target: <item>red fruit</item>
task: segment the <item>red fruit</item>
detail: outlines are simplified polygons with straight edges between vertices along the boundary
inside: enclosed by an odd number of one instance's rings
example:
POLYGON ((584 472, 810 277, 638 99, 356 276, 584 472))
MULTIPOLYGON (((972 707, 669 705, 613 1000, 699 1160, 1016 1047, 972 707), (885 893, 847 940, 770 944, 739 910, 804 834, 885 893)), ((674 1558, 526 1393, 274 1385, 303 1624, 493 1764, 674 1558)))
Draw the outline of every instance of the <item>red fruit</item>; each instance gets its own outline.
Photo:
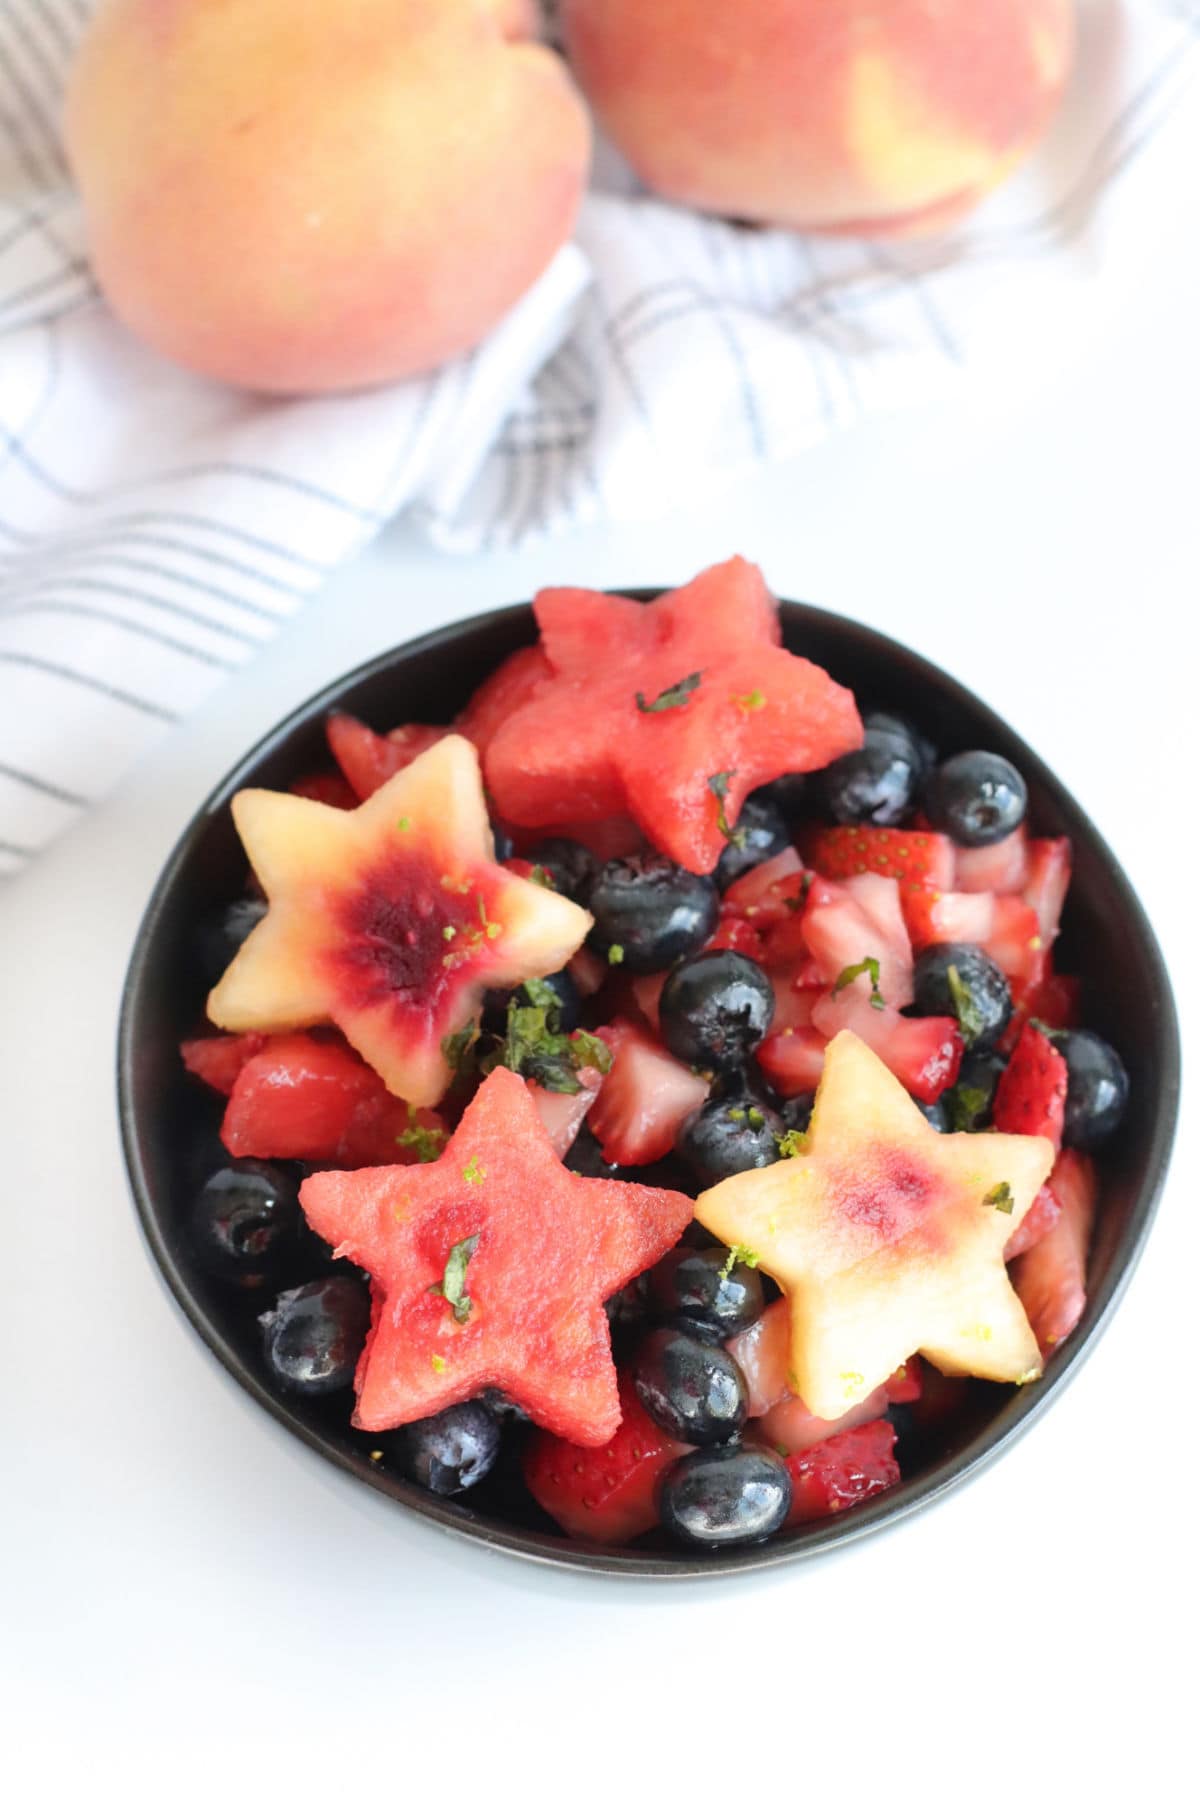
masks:
POLYGON ((1061 1213, 1061 1204, 1048 1182, 1039 1192, 1030 1210, 1007 1242, 1005 1249, 1006 1260, 1011 1260, 1042 1240, 1055 1225, 1061 1213))
POLYGON ((595 953, 584 947, 577 951, 569 960, 567 968, 581 996, 586 998, 595 995, 603 986, 607 978, 608 967, 595 953))
POLYGON ((823 1419, 814 1414, 798 1396, 790 1395, 770 1409, 761 1420, 757 1433, 784 1457, 800 1455, 825 1441, 881 1418, 890 1403, 886 1385, 877 1388, 862 1401, 835 1420, 823 1419))
POLYGON ((358 797, 343 775, 333 770, 303 777, 292 783, 289 790, 292 794, 341 810, 352 810, 358 803, 358 797))
POLYGON ((534 602, 553 679, 496 731, 485 756, 487 782, 503 815, 520 825, 558 829, 569 820, 629 812, 656 847, 691 871, 705 873, 715 866, 747 793, 778 775, 819 767, 863 741, 853 697, 814 665, 780 648, 777 608, 756 568, 735 558, 649 605, 580 590, 546 590, 534 602), (695 676, 700 679, 678 695, 681 703, 654 710, 655 702, 695 676))
POLYGON ((974 849, 956 847, 954 887, 964 893, 1020 894, 1029 877, 1029 849, 1026 828, 1023 824, 996 845, 974 849))
POLYGON ((1097 1190, 1095 1170, 1090 1157, 1068 1150, 1061 1152, 1050 1178, 1050 1187, 1062 1210, 1051 1230, 1013 1264, 1013 1284, 1025 1309, 1044 1355, 1061 1342, 1075 1329, 1086 1303, 1086 1277, 1097 1190))
POLYGON ((992 927, 986 936, 978 941, 1011 982, 1028 982, 1037 980, 1047 964, 1047 952, 1035 910, 1016 896, 999 896, 994 899, 994 917, 992 927))
POLYGON ((904 885, 913 884, 942 889, 954 888, 955 848, 951 840, 938 832, 846 825, 820 829, 812 833, 806 844, 806 859, 810 866, 833 881, 868 872, 892 877, 904 885))
POLYGON ((1055 1029, 1071 1029, 1081 1022, 1081 984, 1077 977, 1051 973, 1027 982, 1013 984, 1014 1015, 1001 1046, 1004 1050, 1011 1049, 1027 1020, 1036 1019, 1055 1029))
POLYGON ((888 1421, 881 1419, 835 1435, 801 1454, 785 1459, 793 1482, 793 1499, 787 1525, 809 1522, 837 1514, 897 1484, 901 1474, 894 1455, 896 1433, 888 1421))
POLYGON ((769 1305, 754 1325, 727 1342, 726 1349, 739 1365, 746 1379, 749 1417, 757 1419, 791 1394, 787 1378, 790 1355, 790 1322, 787 1298, 780 1298, 769 1305))
POLYGON ((861 976, 838 994, 820 998, 813 1010, 813 1026, 828 1038, 847 1028, 868 1045, 915 1099, 931 1102, 955 1082, 965 1046, 956 1020, 944 1017, 907 1018, 888 1005, 879 1010, 872 1005, 867 976, 861 976))
POLYGON ((771 972, 771 981, 775 996, 775 1013, 771 1029, 776 1032, 806 1028, 811 1024, 812 1013, 821 989, 805 985, 801 977, 794 973, 776 970, 771 972))
POLYGON ((649 1417, 638 1400, 632 1379, 626 1372, 618 1379, 622 1420, 614 1437, 600 1448, 582 1449, 544 1431, 533 1433, 522 1458, 525 1481, 535 1501, 573 1538, 608 1545, 626 1544, 658 1524, 656 1490, 663 1470, 688 1452, 689 1446, 671 1440, 649 1417))
POLYGON ((589 1125, 607 1161, 625 1166, 655 1162, 669 1153, 683 1121, 708 1098, 708 1083, 677 1061, 640 1027, 624 1019, 599 1029, 598 1034, 614 1053, 614 1061, 589 1116, 589 1125))
POLYGON ((283 1158, 350 1168, 413 1162, 418 1149, 399 1145, 400 1137, 415 1127, 439 1133, 441 1123, 436 1113, 414 1109, 388 1092, 380 1078, 345 1044, 300 1033, 273 1037, 246 1061, 233 1083, 221 1130, 222 1142, 233 1157, 283 1158))
POLYGON ((558 1156, 563 1160, 567 1156, 596 1097, 603 1079, 599 1071, 589 1066, 577 1071, 581 1089, 576 1095, 553 1092, 532 1081, 526 1083, 542 1124, 558 1156))
POLYGON ((1061 1142, 1067 1083, 1067 1066, 1063 1058, 1040 1030, 1028 1024, 1023 1027, 1008 1064, 998 1082, 993 1110, 993 1125, 998 1132, 1046 1137, 1058 1148, 1061 1142))
POLYGON ((707 950, 726 949, 733 950, 756 961, 761 960, 764 952, 764 937, 751 920, 735 915, 728 915, 722 917, 716 930, 705 946, 707 950))
POLYGON ((262 1033, 244 1033, 233 1035, 208 1036, 184 1041, 180 1046, 180 1054, 187 1070, 219 1093, 229 1096, 237 1077, 246 1063, 266 1045, 268 1038, 262 1033))
POLYGON ((787 1026, 780 1030, 772 1032, 756 1050, 756 1059, 771 1083, 784 1098, 815 1092, 823 1072, 826 1040, 821 1032, 811 1027, 787 1026))
POLYGON ((629 989, 638 1011, 656 1035, 659 1030, 659 1007, 661 994, 667 978, 665 971, 633 977, 629 983, 629 989))
POLYGON ((420 1166, 311 1175, 299 1196, 309 1223, 340 1253, 367 1269, 380 1288, 380 1310, 356 1374, 356 1425, 363 1430, 390 1430, 496 1386, 544 1428, 581 1445, 607 1444, 622 1421, 604 1301, 672 1247, 693 1215, 689 1197, 628 1182, 590 1179, 565 1171, 555 1154, 522 1079, 500 1067, 479 1088, 438 1161, 420 1166))
POLYGON ((827 984, 835 983, 846 970, 871 957, 878 963, 877 977, 879 990, 890 1005, 899 1009, 913 999, 912 953, 900 908, 899 889, 894 880, 868 874, 837 885, 827 881, 814 885, 799 923, 801 937, 827 984))
POLYGON ((537 695, 552 677, 551 668, 541 648, 532 646, 514 652, 476 688, 468 704, 455 721, 454 729, 473 743, 482 755, 496 733, 515 711, 537 695))
POLYGON ((448 727, 414 724, 400 726, 383 737, 349 714, 334 713, 326 720, 326 736, 331 751, 358 801, 367 799, 403 768, 407 767, 426 750, 449 734, 448 727))
POLYGON ((891 1376, 884 1385, 889 1404, 912 1404, 921 1399, 923 1391, 923 1366, 920 1358, 912 1357, 891 1376))
POLYGON ((1050 950, 1058 934, 1061 913, 1070 884, 1072 857, 1070 840, 1065 837, 1049 839, 1034 839, 1029 842, 1029 870, 1022 897, 1036 912, 1044 948, 1050 950))
POLYGON ((792 846, 772 858, 754 867, 729 886, 722 898, 722 915, 738 915, 754 922, 761 928, 785 918, 798 909, 804 871, 798 852, 792 846))
POLYGON ((935 943, 961 943, 984 944, 994 928, 997 900, 991 893, 963 893, 911 887, 904 890, 902 896, 903 913, 913 950, 918 952, 935 943))

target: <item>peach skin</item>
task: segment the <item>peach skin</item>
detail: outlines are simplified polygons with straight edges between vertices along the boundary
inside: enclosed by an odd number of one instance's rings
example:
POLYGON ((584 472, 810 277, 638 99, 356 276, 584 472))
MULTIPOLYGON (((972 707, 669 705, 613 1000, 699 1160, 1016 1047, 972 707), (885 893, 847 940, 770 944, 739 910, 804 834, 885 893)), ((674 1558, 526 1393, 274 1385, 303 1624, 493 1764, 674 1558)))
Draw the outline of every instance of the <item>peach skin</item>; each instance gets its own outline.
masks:
POLYGON ((536 280, 571 233, 591 153, 589 118, 560 59, 528 37, 536 20, 529 0, 101 0, 72 69, 66 108, 66 146, 83 201, 94 271, 117 316, 141 339, 200 374, 256 390, 295 393, 349 389, 421 373, 476 344, 536 280))
POLYGON ((602 124, 648 185, 671 199, 741 219, 804 229, 891 236, 939 228, 971 208, 1031 148, 1052 115, 1069 70, 1074 41, 1072 0, 761 0, 742 6, 711 0, 563 0, 563 20, 571 63, 602 124))

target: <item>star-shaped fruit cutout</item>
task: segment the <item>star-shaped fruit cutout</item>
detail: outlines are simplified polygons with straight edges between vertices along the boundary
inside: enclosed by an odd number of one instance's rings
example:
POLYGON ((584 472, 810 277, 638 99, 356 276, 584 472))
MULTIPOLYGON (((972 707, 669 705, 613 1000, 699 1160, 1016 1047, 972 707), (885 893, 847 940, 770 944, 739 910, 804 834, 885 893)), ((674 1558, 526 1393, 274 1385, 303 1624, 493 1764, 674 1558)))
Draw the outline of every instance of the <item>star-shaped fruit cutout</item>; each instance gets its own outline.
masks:
POLYGON ((539 594, 534 607, 550 672, 509 715, 489 742, 484 756, 487 781, 501 816, 519 826, 549 829, 579 821, 629 814, 661 852, 695 873, 711 872, 733 831, 745 795, 779 775, 816 769, 862 744, 862 728, 853 696, 816 665, 782 648, 778 608, 757 568, 737 557, 648 604, 588 590, 550 589, 539 594))
POLYGON ((621 1415, 604 1301, 675 1245, 693 1215, 691 1199, 677 1192, 572 1174, 559 1161, 523 1080, 501 1067, 484 1080, 436 1164, 311 1175, 301 1187, 301 1203, 310 1224, 336 1251, 371 1272, 374 1298, 372 1328, 356 1376, 358 1428, 384 1431, 430 1415, 490 1388, 500 1389, 545 1428, 579 1445, 603 1445, 616 1433, 621 1415))
POLYGON ((475 748, 462 737, 449 735, 397 774, 354 810, 346 811, 287 793, 250 789, 235 794, 231 810, 243 844, 269 907, 209 997, 208 1016, 226 1031, 282 1032, 332 1022, 394 1093, 417 1106, 436 1104, 453 1076, 443 1045, 478 1018, 485 989, 506 989, 559 970, 582 943, 592 922, 589 913, 568 900, 497 865, 475 748))
POLYGON ((798 1152, 766 1168, 735 1176, 700 1196, 695 1215, 712 1233, 751 1254, 782 1287, 791 1305, 791 1385, 816 1416, 837 1419, 881 1384, 909 1355, 919 1352, 945 1373, 1024 1383, 1041 1373, 1042 1361, 1031 1326, 1005 1272, 1005 1244, 1033 1203, 1054 1162, 1054 1148, 1046 1139, 993 1133, 938 1134, 895 1078, 862 1040, 843 1030, 829 1045, 809 1131, 798 1152))

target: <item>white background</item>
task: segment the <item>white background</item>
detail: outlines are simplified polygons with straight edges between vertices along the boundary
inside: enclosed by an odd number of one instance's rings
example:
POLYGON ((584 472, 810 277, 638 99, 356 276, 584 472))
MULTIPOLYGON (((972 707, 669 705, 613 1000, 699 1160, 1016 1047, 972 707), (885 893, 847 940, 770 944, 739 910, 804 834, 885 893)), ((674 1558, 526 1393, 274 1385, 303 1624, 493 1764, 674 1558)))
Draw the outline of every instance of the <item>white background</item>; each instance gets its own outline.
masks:
POLYGON ((113 1040, 123 969, 152 879, 197 802, 248 744, 291 706, 368 655, 435 624, 528 595, 540 582, 671 583, 736 550, 761 560, 774 587, 878 625, 940 662, 1010 717, 1090 810, 1141 891, 1174 971, 1185 1032, 1196 1013, 1197 680, 1194 621, 1200 551, 1196 440, 1200 274, 1185 245, 1171 264, 1149 270, 1133 308, 1097 357, 1018 403, 963 388, 948 407, 871 426, 692 515, 469 562, 434 558, 399 528, 342 578, 100 810, 0 897, 0 1087, 5 1115, 0 1634, 0 1770, 24 1771, 21 1793, 57 1792, 69 1768, 117 1777, 126 1791, 332 1791, 412 1792, 575 1791, 620 1787, 943 1796, 1189 1791, 1185 1749, 1195 1705, 1196 1381, 1184 1324, 1195 1325, 1195 1130, 1187 1118, 1165 1200, 1141 1271, 1107 1336, 1050 1414, 983 1478, 912 1523, 806 1568, 686 1588, 600 1582, 524 1566, 442 1538, 317 1459, 256 1411, 193 1336, 153 1275, 127 1197, 114 1116, 113 1040))

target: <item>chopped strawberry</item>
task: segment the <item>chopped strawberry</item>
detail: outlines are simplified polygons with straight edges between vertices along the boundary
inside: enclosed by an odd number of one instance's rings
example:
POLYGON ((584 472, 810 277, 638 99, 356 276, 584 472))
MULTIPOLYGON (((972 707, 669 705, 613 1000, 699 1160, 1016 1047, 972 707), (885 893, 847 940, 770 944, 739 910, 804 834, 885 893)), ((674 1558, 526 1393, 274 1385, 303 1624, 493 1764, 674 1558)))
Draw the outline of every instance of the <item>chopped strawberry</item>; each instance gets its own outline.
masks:
POLYGON ((665 972, 656 972, 631 978, 628 988, 640 1013, 657 1036, 659 1029, 659 1001, 667 976, 665 972))
POLYGON ((979 941, 988 954, 1010 981, 1028 982, 1038 980, 1046 965, 1047 951, 1040 931, 1037 913, 1021 899, 1014 896, 999 896, 994 899, 994 919, 991 931, 979 941))
POLYGON ((1086 1275, 1097 1188, 1094 1166, 1089 1157, 1070 1150, 1061 1152, 1048 1183, 1062 1209, 1054 1227, 1014 1263, 1013 1281, 1044 1355, 1063 1341, 1077 1325, 1086 1304, 1086 1275))
POLYGON ((997 1131, 1048 1137, 1057 1149, 1061 1142, 1067 1083, 1067 1067, 1064 1059, 1041 1031, 1028 1023, 1023 1027, 1009 1062, 998 1082, 993 1110, 993 1123, 997 1131))
POLYGON ((1023 824, 997 844, 975 849, 956 847, 954 887, 962 893, 988 892, 1001 895, 1021 894, 1029 877, 1029 848, 1026 828, 1023 824))
POLYGON ((722 949, 734 950, 756 961, 762 958, 764 946, 763 934, 751 920, 731 914, 722 917, 715 931, 704 948, 709 950, 722 949))
POLYGON ((586 998, 595 995, 604 985, 607 975, 607 966, 596 954, 585 946, 575 953, 567 964, 567 968, 581 995, 586 998))
POLYGON ((764 932, 760 960, 768 969, 791 971, 801 964, 813 960, 805 937, 802 912, 798 908, 775 923, 769 925, 764 932))
POLYGON ((762 1438, 785 1457, 801 1455, 818 1444, 881 1418, 888 1408, 889 1398, 886 1386, 882 1385, 839 1418, 832 1420, 820 1418, 812 1412, 801 1398, 791 1394, 771 1408, 762 1418, 758 1430, 762 1438))
POLYGON ((777 922, 796 909, 793 903, 799 900, 805 871, 799 855, 793 846, 754 867, 729 886, 722 899, 722 913, 748 918, 761 927, 777 922))
POLYGON ((246 1063, 264 1047, 268 1040, 262 1033, 243 1033, 201 1037, 184 1041, 180 1046, 181 1057, 187 1070, 219 1093, 229 1096, 237 1077, 246 1063))
POLYGON ((810 1027, 786 1027, 768 1035, 756 1052, 757 1061, 773 1086, 785 1098, 816 1092, 824 1065, 826 1038, 817 1030, 810 1027))
POLYGON ((789 1029, 796 1030, 810 1026, 812 1014, 820 989, 807 986, 792 972, 773 970, 770 977, 775 996, 775 1011, 771 1029, 777 1032, 789 1029))
POLYGON ((1054 1029, 1075 1027, 1081 1022, 1081 985, 1078 977, 1052 973, 1030 981, 1013 983, 1014 1014, 1001 1045, 1004 1050, 1011 1049, 1027 1021, 1035 1019, 1054 1029))
POLYGON ((349 714, 333 713, 326 722, 326 734, 330 749, 347 781, 359 801, 365 800, 401 769, 408 767, 419 755, 448 735, 447 727, 415 724, 400 726, 383 737, 349 714))
POLYGON ((901 1007, 913 1000, 912 953, 900 911, 899 893, 895 882, 879 876, 861 879, 856 893, 846 884, 814 883, 799 923, 800 936, 827 983, 835 983, 844 971, 872 957, 879 965, 874 977, 883 996, 893 1007, 901 1007))
POLYGON ((1061 1212, 1061 1204, 1048 1182, 1039 1191, 1032 1206, 1006 1243, 1005 1250, 1006 1260, 1011 1260, 1043 1239, 1057 1222, 1061 1212))
POLYGON ((746 1380, 749 1418, 761 1417, 790 1394, 787 1378, 790 1356, 790 1326, 789 1307, 786 1298, 780 1298, 767 1307, 753 1326, 727 1341, 725 1348, 739 1365, 746 1380))
POLYGON ((932 831, 907 831, 894 828, 846 825, 820 829, 811 835, 806 845, 807 861, 818 872, 836 881, 868 872, 889 876, 904 884, 915 883, 939 889, 954 888, 955 848, 950 838, 932 831))
POLYGON ((1057 937, 1062 910, 1070 884, 1072 857, 1070 840, 1065 837, 1049 839, 1034 839, 1029 842, 1029 872, 1022 894, 1024 900, 1037 913, 1040 933, 1045 947, 1049 951, 1057 937))
POLYGON ((289 790, 293 794, 341 810, 353 810, 359 803, 359 798, 343 775, 335 771, 325 771, 302 777, 291 784, 289 790))
POLYGON ((914 1098, 930 1103, 955 1082, 965 1046, 956 1021, 946 1017, 907 1018, 890 1006, 875 1008, 867 978, 864 974, 837 995, 825 995, 813 1009, 813 1026, 829 1039, 845 1028, 854 1032, 874 1051, 914 1098))
POLYGON ((900 1470, 894 1455, 896 1436, 894 1429, 884 1418, 832 1436, 803 1453, 785 1458, 793 1484, 793 1497, 788 1526, 832 1516, 892 1487, 900 1480, 900 1470))
POLYGON ((923 1376, 921 1359, 914 1356, 899 1368, 884 1384, 889 1404, 912 1404, 921 1398, 923 1391, 923 1376))
POLYGON ((942 892, 938 890, 906 886, 901 895, 905 922, 915 952, 937 943, 964 943, 983 944, 992 932, 995 923, 996 899, 991 893, 942 892))
POLYGON ((589 1115, 589 1123, 607 1161, 625 1166, 655 1162, 670 1152, 682 1122, 707 1099, 708 1083, 676 1060, 640 1027, 623 1018, 597 1032, 613 1052, 615 1060, 589 1115))
POLYGON ((658 1522, 656 1491, 662 1472, 690 1449, 667 1436, 649 1417, 638 1400, 631 1377, 626 1372, 619 1381, 622 1423, 609 1443, 596 1448, 581 1448, 542 1430, 534 1433, 524 1452, 523 1469, 527 1486, 536 1501, 570 1537, 607 1545, 624 1544, 654 1528, 658 1522))
POLYGON ((577 1071, 581 1090, 574 1094, 555 1093, 530 1080, 526 1084, 533 1099, 540 1118, 557 1154, 563 1159, 568 1154, 589 1111, 598 1094, 603 1078, 599 1071, 590 1066, 577 1071))

